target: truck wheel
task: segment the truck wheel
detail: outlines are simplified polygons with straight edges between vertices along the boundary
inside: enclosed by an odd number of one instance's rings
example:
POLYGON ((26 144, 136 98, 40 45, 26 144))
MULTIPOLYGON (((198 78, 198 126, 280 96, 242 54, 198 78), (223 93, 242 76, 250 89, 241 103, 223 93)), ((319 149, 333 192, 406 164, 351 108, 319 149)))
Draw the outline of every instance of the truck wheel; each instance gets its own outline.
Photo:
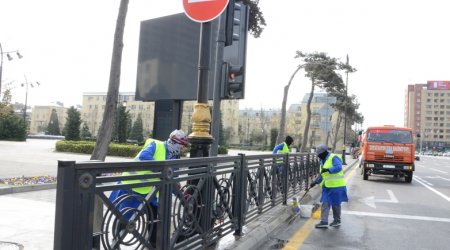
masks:
POLYGON ((367 171, 363 169, 363 180, 368 180, 368 175, 367 171))
POLYGON ((405 181, 408 183, 411 183, 412 181, 413 176, 413 172, 412 171, 407 173, 406 173, 405 177, 405 181))

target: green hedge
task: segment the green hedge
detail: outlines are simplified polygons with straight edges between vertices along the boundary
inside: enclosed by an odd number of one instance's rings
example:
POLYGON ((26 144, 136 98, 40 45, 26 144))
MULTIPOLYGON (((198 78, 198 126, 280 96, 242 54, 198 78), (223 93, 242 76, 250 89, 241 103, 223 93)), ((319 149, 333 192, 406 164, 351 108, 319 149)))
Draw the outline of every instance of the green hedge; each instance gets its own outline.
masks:
MULTIPOLYGON (((55 147, 57 152, 69 152, 73 153, 92 154, 95 146, 95 141, 70 141, 62 140, 57 142, 55 147)), ((142 148, 142 146, 123 144, 118 144, 110 143, 107 155, 111 156, 130 157, 135 157, 142 148)))

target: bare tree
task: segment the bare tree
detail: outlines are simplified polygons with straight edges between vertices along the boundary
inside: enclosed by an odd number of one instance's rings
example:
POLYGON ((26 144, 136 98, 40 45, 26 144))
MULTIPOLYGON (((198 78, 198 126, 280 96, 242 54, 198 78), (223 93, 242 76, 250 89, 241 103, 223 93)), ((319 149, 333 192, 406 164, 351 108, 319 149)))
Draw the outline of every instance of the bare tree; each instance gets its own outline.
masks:
POLYGON ((91 160, 99 160, 104 161, 107 154, 113 128, 114 121, 115 121, 118 114, 117 106, 120 83, 121 69, 122 53, 124 45, 123 44, 123 39, 129 0, 121 0, 119 10, 114 37, 113 50, 111 63, 109 83, 108 88, 105 108, 101 125, 97 138, 94 150, 91 156, 91 160))
MULTIPOLYGON (((279 130, 276 141, 276 145, 284 141, 285 134, 286 114, 286 109, 288 93, 293 79, 298 72, 299 70, 303 68, 304 64, 299 64, 296 69, 291 76, 290 79, 288 83, 284 88, 284 92, 282 104, 281 115, 279 130)), ((294 57, 297 58, 297 57, 298 56, 294 57)))

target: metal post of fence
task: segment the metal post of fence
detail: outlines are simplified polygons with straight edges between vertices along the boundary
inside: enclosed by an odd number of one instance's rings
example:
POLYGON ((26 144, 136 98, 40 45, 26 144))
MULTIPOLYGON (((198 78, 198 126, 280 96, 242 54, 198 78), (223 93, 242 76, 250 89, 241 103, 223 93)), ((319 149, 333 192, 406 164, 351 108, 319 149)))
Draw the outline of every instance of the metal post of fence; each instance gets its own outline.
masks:
POLYGON ((156 249, 170 249, 170 226, 171 220, 167 219, 160 219, 163 218, 171 218, 171 209, 172 197, 171 197, 173 185, 170 181, 173 177, 173 173, 171 168, 164 168, 163 173, 164 180, 159 192, 159 196, 158 198, 159 202, 159 206, 158 213, 154 215, 158 223, 153 228, 153 230, 157 230, 157 235, 156 249))
POLYGON ((288 193, 289 182, 288 173, 290 170, 289 154, 286 154, 284 160, 285 158, 284 165, 284 169, 282 172, 282 176, 283 184, 282 182, 284 192, 283 193, 283 205, 287 205, 288 193))
POLYGON ((306 180, 307 180, 305 188, 306 190, 309 187, 310 181, 312 177, 311 164, 310 158, 310 154, 308 153, 306 161, 307 176, 306 180))
POLYGON ((57 180, 56 206, 55 211, 54 243, 54 249, 77 250, 73 248, 74 246, 74 235, 72 226, 74 223, 74 208, 75 192, 74 188, 75 182, 75 161, 58 161, 57 180))
POLYGON ((240 200, 233 199, 234 204, 233 205, 234 210, 234 215, 236 219, 237 226, 235 230, 234 235, 242 236, 243 227, 245 223, 246 204, 247 186, 248 183, 246 178, 249 170, 247 165, 244 160, 245 156, 244 154, 239 154, 240 158, 239 166, 235 163, 239 169, 236 173, 233 188, 233 197, 240 197, 240 200))
POLYGON ((259 162, 260 162, 259 165, 257 172, 258 173, 259 173, 257 177, 258 179, 258 198, 257 196, 258 202, 258 213, 261 213, 263 208, 264 200, 265 195, 264 190, 265 185, 270 185, 270 183, 266 183, 265 176, 266 173, 263 159, 260 159, 259 162))
POLYGON ((274 158, 274 161, 271 167, 270 176, 271 174, 271 187, 272 193, 270 199, 271 197, 271 202, 272 206, 275 206, 276 204, 276 198, 279 191, 278 188, 279 190, 277 183, 277 174, 278 164, 274 158))

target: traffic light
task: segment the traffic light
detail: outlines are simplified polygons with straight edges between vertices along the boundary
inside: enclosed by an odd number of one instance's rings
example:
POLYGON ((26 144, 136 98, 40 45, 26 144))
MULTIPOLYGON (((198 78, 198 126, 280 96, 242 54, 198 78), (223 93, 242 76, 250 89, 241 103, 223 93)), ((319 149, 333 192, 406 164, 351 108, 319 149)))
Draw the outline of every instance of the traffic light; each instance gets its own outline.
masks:
POLYGON ((230 0, 227 9, 227 15, 225 31, 225 44, 223 56, 222 81, 222 88, 221 99, 243 99, 245 90, 245 76, 246 54, 249 11, 249 7, 245 5, 242 1, 236 0, 230 0))
POLYGON ((224 63, 223 72, 225 72, 224 77, 223 92, 222 96, 227 97, 225 98, 233 99, 239 97, 235 94, 239 93, 243 93, 244 81, 244 67, 242 66, 238 66, 232 65, 228 63, 224 63))

